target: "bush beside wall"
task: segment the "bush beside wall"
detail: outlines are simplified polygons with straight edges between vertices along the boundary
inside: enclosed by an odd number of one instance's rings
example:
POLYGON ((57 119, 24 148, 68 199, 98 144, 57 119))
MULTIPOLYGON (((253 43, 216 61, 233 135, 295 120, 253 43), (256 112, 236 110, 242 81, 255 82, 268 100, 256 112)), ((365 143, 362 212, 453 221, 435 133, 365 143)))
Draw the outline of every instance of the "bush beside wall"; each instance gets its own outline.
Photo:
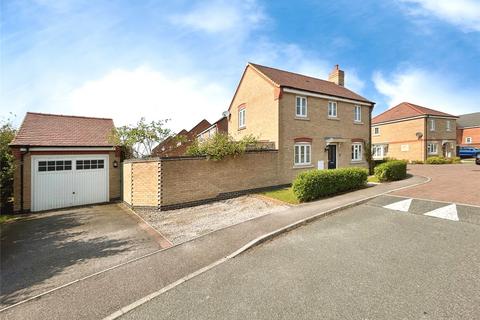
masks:
POLYGON ((461 163, 461 159, 459 157, 447 158, 439 156, 435 156, 427 158, 426 163, 429 164, 456 164, 461 163))
POLYGON ((368 176, 368 170, 361 168, 339 168, 341 169, 325 170, 313 170, 300 173, 294 181, 293 184, 293 191, 296 197, 302 202, 311 201, 325 196, 360 188, 366 184, 368 176))
POLYGON ((389 161, 381 164, 374 168, 374 172, 379 181, 383 182, 384 181, 391 181, 400 180, 406 178, 407 161, 395 160, 393 161, 389 161))

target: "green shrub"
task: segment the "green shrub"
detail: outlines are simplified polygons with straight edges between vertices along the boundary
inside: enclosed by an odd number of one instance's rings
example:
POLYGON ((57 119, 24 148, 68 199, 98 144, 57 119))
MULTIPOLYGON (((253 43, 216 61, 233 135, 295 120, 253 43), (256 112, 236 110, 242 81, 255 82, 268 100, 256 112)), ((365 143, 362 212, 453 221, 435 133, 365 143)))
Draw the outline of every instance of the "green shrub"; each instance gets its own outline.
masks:
POLYGON ((461 159, 459 157, 447 158, 440 156, 434 156, 427 158, 426 163, 429 164, 457 164, 461 163, 461 159))
POLYGON ((391 181, 400 180, 406 178, 407 161, 396 160, 394 161, 389 161, 381 164, 374 168, 374 173, 376 177, 377 177, 379 181, 391 181))
POLYGON ((310 201, 326 196, 342 192, 360 188, 366 184, 368 176, 368 169, 351 167, 353 168, 344 168, 329 170, 312 170, 300 173, 294 181, 292 186, 294 194, 301 202, 310 201))
POLYGON ((205 156, 209 159, 216 160, 220 160, 228 156, 236 156, 244 153, 248 150, 260 149, 257 139, 251 135, 244 136, 241 140, 237 141, 227 134, 221 133, 217 133, 211 137, 202 141, 195 140, 186 150, 186 154, 192 156, 205 156))

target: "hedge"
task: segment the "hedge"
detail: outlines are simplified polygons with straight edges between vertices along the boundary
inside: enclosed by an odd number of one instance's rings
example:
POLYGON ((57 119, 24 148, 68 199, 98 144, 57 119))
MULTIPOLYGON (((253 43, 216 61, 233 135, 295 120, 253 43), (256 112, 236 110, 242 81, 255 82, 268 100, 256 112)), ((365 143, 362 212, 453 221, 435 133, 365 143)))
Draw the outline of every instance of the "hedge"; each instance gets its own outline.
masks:
POLYGON ((344 168, 328 170, 312 170, 300 173, 293 182, 293 191, 298 200, 302 202, 311 201, 325 196, 360 188, 366 184, 368 176, 368 169, 351 167, 353 168, 344 168))
POLYGON ((431 156, 433 157, 428 157, 426 161, 427 164, 456 164, 461 163, 461 159, 459 157, 447 158, 439 156, 431 156))
POLYGON ((393 161, 389 161, 379 165, 374 169, 374 173, 376 177, 377 177, 379 181, 391 181, 400 180, 406 178, 407 161, 395 160, 393 161))

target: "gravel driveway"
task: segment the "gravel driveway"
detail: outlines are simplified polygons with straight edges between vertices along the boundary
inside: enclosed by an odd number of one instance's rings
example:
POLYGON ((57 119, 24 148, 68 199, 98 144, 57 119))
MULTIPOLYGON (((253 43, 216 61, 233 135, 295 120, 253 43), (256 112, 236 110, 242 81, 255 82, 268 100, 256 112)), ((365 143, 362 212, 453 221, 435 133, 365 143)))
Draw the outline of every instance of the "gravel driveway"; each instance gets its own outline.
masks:
POLYGON ((291 206, 281 204, 264 198, 253 195, 248 195, 231 199, 219 201, 212 203, 188 208, 166 211, 160 211, 149 209, 138 209, 135 211, 173 243, 176 244, 184 242, 213 231, 274 212, 282 211, 287 209, 291 206))

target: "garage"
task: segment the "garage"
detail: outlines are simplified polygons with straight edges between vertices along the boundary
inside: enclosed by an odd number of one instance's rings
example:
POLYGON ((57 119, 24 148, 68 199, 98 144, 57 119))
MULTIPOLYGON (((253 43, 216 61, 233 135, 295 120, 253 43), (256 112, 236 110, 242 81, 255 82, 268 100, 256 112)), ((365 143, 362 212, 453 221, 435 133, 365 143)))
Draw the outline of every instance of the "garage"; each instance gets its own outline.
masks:
POLYGON ((38 211, 82 205, 94 203, 108 202, 108 169, 105 165, 108 160, 108 156, 61 156, 57 157, 47 156, 32 156, 32 211, 38 211))
POLYGON ((115 128, 112 119, 35 113, 27 113, 16 137, 10 145, 15 157, 14 192, 14 208, 15 212, 41 211, 114 201, 120 199, 120 149, 110 142, 110 136, 115 128))

